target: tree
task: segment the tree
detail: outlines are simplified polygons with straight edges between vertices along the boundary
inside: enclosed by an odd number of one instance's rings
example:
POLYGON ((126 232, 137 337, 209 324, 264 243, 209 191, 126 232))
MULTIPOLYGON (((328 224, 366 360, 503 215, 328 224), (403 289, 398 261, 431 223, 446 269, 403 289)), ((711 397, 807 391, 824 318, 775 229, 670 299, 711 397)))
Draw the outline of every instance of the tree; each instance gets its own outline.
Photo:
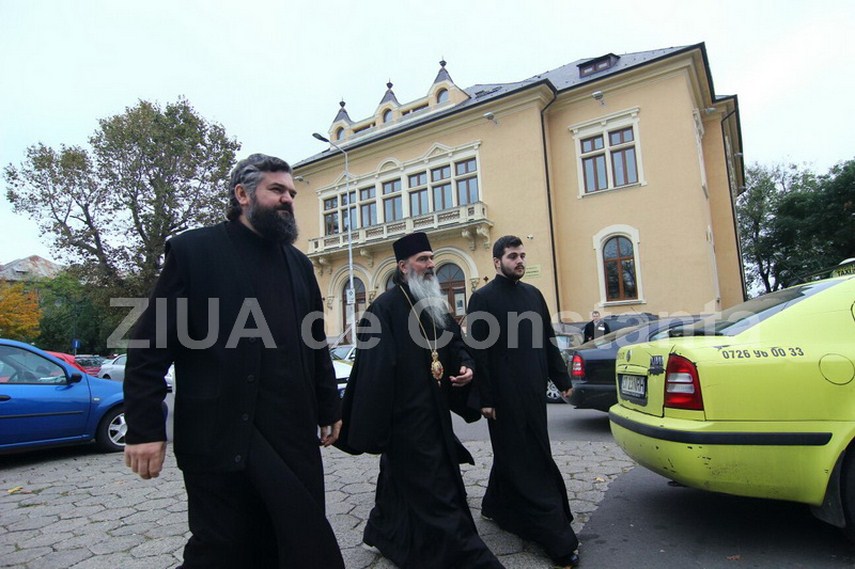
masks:
POLYGON ((850 257, 855 257, 855 160, 836 165, 826 175, 818 176, 808 169, 794 165, 775 165, 770 167, 754 164, 746 170, 746 191, 737 198, 737 217, 748 286, 761 287, 766 292, 797 284, 813 273, 819 273, 850 257))
POLYGON ((832 168, 827 178, 823 178, 817 211, 822 218, 822 225, 827 229, 830 246, 830 254, 836 262, 855 257, 855 160, 850 160, 832 168))
POLYGON ((34 291, 28 291, 22 283, 11 284, 4 282, 0 282, 0 337, 25 342, 31 342, 39 335, 39 328, 40 312, 37 295, 34 291))
POLYGON ((77 339, 81 342, 78 353, 104 353, 106 337, 111 330, 103 328, 112 320, 98 289, 84 285, 71 269, 62 273, 51 279, 42 279, 33 285, 38 288, 41 310, 40 331, 36 344, 43 349, 65 352, 72 352, 72 339, 77 339))
POLYGON ((754 163, 746 169, 746 190, 738 196, 736 203, 737 219, 741 241, 743 260, 746 270, 746 279, 749 289, 760 287, 767 292, 783 287, 780 278, 782 269, 788 262, 788 256, 794 252, 782 250, 779 242, 781 238, 776 223, 780 201, 788 194, 816 186, 816 178, 812 171, 794 164, 766 166, 754 163))
POLYGON ((10 164, 4 170, 8 198, 15 211, 26 214, 37 222, 44 233, 52 237, 54 249, 61 260, 84 267, 87 277, 126 296, 144 296, 148 294, 161 268, 164 244, 169 237, 187 229, 222 219, 227 201, 227 177, 240 143, 227 137, 223 126, 202 119, 185 99, 162 107, 143 100, 121 114, 100 120, 99 127, 89 139, 91 151, 79 146, 62 146, 57 150, 39 143, 28 148, 26 160, 18 168, 10 164))

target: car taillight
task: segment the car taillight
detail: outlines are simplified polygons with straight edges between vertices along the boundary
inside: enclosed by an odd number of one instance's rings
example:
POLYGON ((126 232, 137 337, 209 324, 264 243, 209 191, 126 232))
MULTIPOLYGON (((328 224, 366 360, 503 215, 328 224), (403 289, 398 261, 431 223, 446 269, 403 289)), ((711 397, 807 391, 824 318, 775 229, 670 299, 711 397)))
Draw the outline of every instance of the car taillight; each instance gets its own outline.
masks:
POLYGON ((697 368, 691 361, 679 355, 671 354, 668 359, 665 382, 664 406, 674 408, 693 410, 700 410, 704 409, 697 368))
POLYGON ((571 365, 570 374, 571 378, 583 378, 585 375, 584 361, 579 354, 574 354, 571 361, 571 365))

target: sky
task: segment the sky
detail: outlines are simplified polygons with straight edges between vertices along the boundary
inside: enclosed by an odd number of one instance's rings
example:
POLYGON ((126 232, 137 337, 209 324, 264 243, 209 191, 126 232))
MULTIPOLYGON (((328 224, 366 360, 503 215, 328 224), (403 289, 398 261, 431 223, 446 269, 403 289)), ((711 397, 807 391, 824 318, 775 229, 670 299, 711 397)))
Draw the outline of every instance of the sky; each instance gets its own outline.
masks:
MULTIPOLYGON (((401 104, 426 95, 443 59, 457 86, 518 81, 577 60, 705 42, 716 94, 739 96, 745 164, 799 163, 823 174, 836 163, 855 158, 855 130, 849 110, 855 85, 855 3, 850 0, 722 0, 702 2, 691 0, 601 0, 595 3, 572 0, 433 0, 418 3, 380 0, 145 0, 0 0, 0 168, 23 163, 29 145, 86 145, 101 119, 120 114, 143 99, 164 105, 184 96, 206 120, 219 123, 242 144, 238 159, 257 151, 277 155, 293 163, 326 149, 311 133, 326 134, 343 98, 353 121, 373 115, 390 79, 401 104)), ((6 182, 0 177, 0 264, 35 254, 55 261, 48 236, 41 236, 34 222, 14 212, 6 199, 6 182)))

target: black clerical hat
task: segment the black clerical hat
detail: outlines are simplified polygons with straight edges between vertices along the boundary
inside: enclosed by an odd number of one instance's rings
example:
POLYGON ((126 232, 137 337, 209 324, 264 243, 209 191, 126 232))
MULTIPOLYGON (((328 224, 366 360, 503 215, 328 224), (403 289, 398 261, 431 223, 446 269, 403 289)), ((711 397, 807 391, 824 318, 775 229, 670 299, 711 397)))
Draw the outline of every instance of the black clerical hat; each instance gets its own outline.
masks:
POLYGON ((394 250, 397 261, 406 260, 418 253, 425 251, 433 251, 427 236, 424 232, 414 232, 399 239, 393 243, 394 250))

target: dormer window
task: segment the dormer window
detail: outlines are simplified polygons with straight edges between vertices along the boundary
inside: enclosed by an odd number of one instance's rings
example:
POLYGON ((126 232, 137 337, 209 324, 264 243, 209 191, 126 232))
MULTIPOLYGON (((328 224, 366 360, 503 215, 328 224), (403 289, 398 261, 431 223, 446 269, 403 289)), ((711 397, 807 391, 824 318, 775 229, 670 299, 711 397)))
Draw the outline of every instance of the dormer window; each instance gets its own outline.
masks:
POLYGON ((336 130, 335 135, 335 140, 342 140, 342 139, 344 135, 344 129, 345 128, 341 127, 336 130))
POLYGON ((608 54, 608 55, 595 59, 579 65, 579 71, 580 77, 585 77, 603 71, 612 67, 617 63, 619 57, 613 54, 608 54))
POLYGON ((447 89, 442 89, 437 93, 436 98, 438 104, 439 104, 447 102, 449 99, 449 93, 447 89))
POLYGON ((383 123, 388 123, 392 121, 393 117, 393 113, 391 109, 387 109, 383 114, 383 123))

